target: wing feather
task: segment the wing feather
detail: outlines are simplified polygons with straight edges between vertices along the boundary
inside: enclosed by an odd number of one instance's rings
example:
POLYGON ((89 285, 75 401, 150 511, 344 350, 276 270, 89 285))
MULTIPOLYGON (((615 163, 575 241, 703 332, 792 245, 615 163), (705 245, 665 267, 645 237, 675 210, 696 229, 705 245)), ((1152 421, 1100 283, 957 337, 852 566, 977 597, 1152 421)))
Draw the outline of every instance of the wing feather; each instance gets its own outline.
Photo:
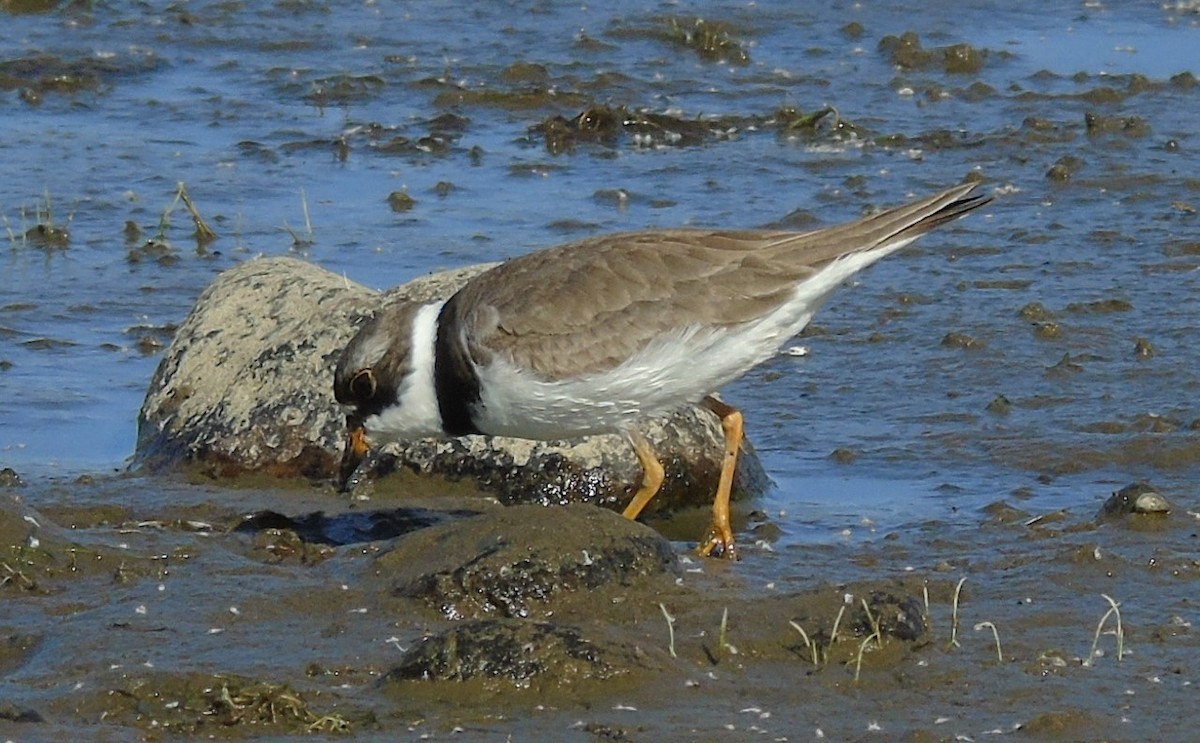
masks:
POLYGON ((787 301, 795 287, 843 255, 880 248, 917 236, 986 202, 986 197, 966 197, 975 184, 968 184, 855 222, 813 232, 680 230, 625 233, 587 239, 518 257, 474 278, 446 305, 461 327, 470 355, 484 365, 497 354, 548 379, 611 369, 638 352, 655 338, 696 326, 728 327, 756 320, 787 301))

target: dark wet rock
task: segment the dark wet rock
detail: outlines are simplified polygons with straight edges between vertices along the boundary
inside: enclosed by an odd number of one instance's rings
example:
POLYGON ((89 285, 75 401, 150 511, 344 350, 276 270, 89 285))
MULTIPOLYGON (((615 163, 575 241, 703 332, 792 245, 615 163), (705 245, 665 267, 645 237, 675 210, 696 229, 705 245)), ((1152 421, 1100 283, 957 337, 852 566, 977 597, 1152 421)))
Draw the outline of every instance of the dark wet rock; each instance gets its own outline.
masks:
POLYGON ((1030 302, 1022 307, 1019 311, 1018 315, 1023 319, 1032 322, 1046 321, 1052 318, 1052 314, 1039 302, 1030 302))
POLYGON ((501 70, 500 79, 508 83, 547 83, 550 77, 549 71, 544 65, 527 62, 516 62, 501 70))
POLYGON ((734 37, 739 34, 729 23, 696 18, 667 17, 653 26, 616 28, 609 31, 609 35, 617 38, 648 39, 695 52, 705 62, 720 62, 740 66, 748 65, 751 57, 745 46, 734 37))
POLYGON ((45 718, 37 711, 31 708, 17 706, 7 702, 0 702, 0 721, 15 723, 42 723, 46 722, 45 718))
POLYGON ((1044 321, 1031 323, 1035 337, 1042 340, 1057 340, 1063 337, 1062 327, 1059 323, 1052 321, 1044 321))
POLYGON ((1084 369, 1083 365, 1078 361, 1077 357, 1073 357, 1068 353, 1064 353, 1063 357, 1055 364, 1046 370, 1047 376, 1062 376, 1082 372, 1084 369))
POLYGON ((1027 522, 1031 515, 1026 511, 1011 505, 1007 501, 1001 500, 991 503, 983 508, 983 512, 993 521, 1002 524, 1010 524, 1027 522))
POLYGON ((1069 181, 1084 165, 1084 160, 1070 155, 1066 155, 1059 158, 1046 173, 1046 178, 1051 181, 1064 182, 1069 181))
POLYGON ((1133 305, 1127 300, 1114 298, 1106 300, 1098 300, 1090 302, 1083 302, 1071 303, 1066 306, 1067 311, 1080 314, 1107 314, 1117 312, 1127 312, 1133 310, 1133 305))
POLYGON ((872 591, 864 606, 861 602, 851 616, 849 626, 860 636, 865 637, 876 631, 885 636, 912 643, 925 644, 930 640, 928 627, 925 619, 922 600, 916 596, 884 590, 872 591))
POLYGON ((410 210, 415 206, 416 202, 414 198, 407 193, 402 191, 390 193, 387 198, 387 202, 392 211, 397 212, 405 212, 410 210))
POLYGON ((987 51, 978 49, 968 44, 961 43, 948 46, 942 49, 943 65, 945 72, 959 74, 976 74, 983 69, 987 56, 987 51))
POLYGON ((857 40, 866 34, 866 30, 860 22, 853 21, 840 28, 841 33, 848 38, 857 40))
POLYGON ((534 680, 566 685, 589 680, 604 680, 621 674, 641 663, 635 650, 609 643, 603 645, 589 640, 578 628, 543 622, 532 622, 508 619, 483 619, 456 625, 438 634, 429 637, 407 652, 399 664, 386 674, 384 682, 494 680, 521 687, 529 686, 534 680))
POLYGON ((789 623, 793 629, 800 627, 804 633, 799 644, 791 643, 790 651, 818 665, 854 664, 865 641, 873 645, 871 662, 874 667, 894 666, 906 651, 926 646, 932 638, 919 587, 912 581, 841 585, 835 592, 823 587, 787 598, 793 620, 789 623))
POLYGON ((373 99, 387 84, 382 77, 371 74, 354 75, 350 74, 340 74, 334 76, 310 81, 311 90, 304 97, 312 104, 322 108, 329 106, 343 105, 373 99))
POLYGON ((28 91, 24 99, 29 103, 39 103, 45 93, 55 93, 73 95, 86 91, 93 91, 120 75, 154 68, 158 63, 150 54, 140 58, 120 56, 86 56, 73 60, 45 54, 32 54, 27 56, 0 61, 0 90, 17 90, 28 91))
POLYGON ((1012 406, 1011 402, 1005 395, 999 394, 985 407, 988 412, 999 415, 1007 415, 1011 410, 1012 406))
POLYGON ((988 54, 988 50, 981 50, 964 43, 927 49, 923 47, 919 35, 911 31, 898 36, 889 35, 880 40, 878 49, 887 55, 891 64, 906 70, 919 70, 939 67, 949 74, 977 74, 984 67, 988 54))
POLYGON ((1177 88, 1184 90, 1190 90, 1194 89, 1200 85, 1200 80, 1198 80, 1195 74, 1189 71, 1185 71, 1177 74, 1170 78, 1170 83, 1177 88))
POLYGON ((1032 284, 1032 280, 1012 279, 988 279, 972 281, 971 285, 977 288, 984 289, 1019 290, 1023 290, 1028 288, 1032 284))
POLYGON ((831 459, 838 464, 844 465, 851 464, 859 458, 860 454, 858 451, 847 448, 836 448, 830 455, 831 459))
POLYGON ((1130 423, 1129 429, 1145 433, 1172 433, 1183 427, 1182 421, 1155 413, 1143 413, 1134 417, 1130 423))
POLYGON ((20 486, 24 484, 23 480, 15 470, 8 467, 0 469, 0 487, 11 488, 20 486))
MULTIPOLYGON (((604 435, 569 441, 547 442, 477 436, 386 445, 370 457, 362 470, 369 479, 379 479, 400 471, 469 479, 507 505, 529 503, 552 506, 581 501, 616 508, 626 504, 640 481, 641 469, 627 441, 619 435, 604 435)), ((650 514, 684 505, 710 504, 719 474, 723 443, 718 421, 705 410, 693 407, 647 423, 642 430, 667 469, 667 479, 644 513, 650 514)), ((735 482, 735 498, 764 492, 770 482, 751 446, 740 457, 735 482)))
POLYGON ((159 235, 148 239, 137 245, 130 246, 126 255, 126 260, 132 264, 140 263, 148 261, 154 261, 163 266, 168 266, 178 262, 179 256, 170 241, 159 235))
POLYGON ((1164 516, 1170 513, 1172 507, 1169 501, 1155 490, 1149 483, 1143 481, 1132 484, 1113 493, 1104 503, 1097 517, 1101 521, 1109 521, 1121 519, 1133 515, 1145 515, 1164 516))
POLYGON ((1141 116, 1106 116, 1092 112, 1086 112, 1085 117, 1086 130, 1089 136, 1094 136, 1106 134, 1115 134, 1128 137, 1146 137, 1152 132, 1149 125, 1141 116))
POLYGON ((251 549, 251 554, 269 564, 277 564, 286 563, 304 565, 315 565, 333 556, 335 549, 327 545, 309 543, 297 532, 290 529, 268 528, 262 530, 255 536, 251 549))
POLYGON ((480 107, 519 111, 586 104, 586 96, 550 85, 523 85, 510 89, 478 88, 463 88, 446 84, 440 81, 432 81, 435 86, 446 88, 434 98, 433 105, 440 108, 480 107))
MULTIPOLYGON (((187 465, 213 477, 255 472, 287 477, 332 478, 337 472, 345 436, 345 417, 332 395, 332 371, 341 352, 359 326, 384 302, 403 299, 424 300, 449 296, 471 276, 486 269, 486 265, 435 274, 380 294, 294 257, 251 260, 223 273, 202 295, 163 356, 141 407, 135 465, 155 472, 187 465)), ((401 470, 473 480, 506 503, 532 502, 550 504, 584 501, 622 507, 640 481, 642 469, 626 439, 611 434, 564 442, 542 442, 474 436, 386 445, 372 455, 362 471, 369 479, 401 470)), ((647 423, 644 431, 663 461, 668 477, 651 510, 712 499, 724 451, 720 422, 707 410, 695 406, 647 423)), ((740 460, 737 493, 759 493, 768 482, 750 446, 740 460)))
POLYGON ((882 38, 878 45, 879 50, 887 55, 892 65, 907 69, 918 69, 931 66, 935 55, 922 48, 920 37, 915 33, 910 31, 899 36, 889 35, 882 38))
POLYGON ((25 232, 24 236, 30 245, 44 249, 66 249, 70 243, 70 232, 65 228, 46 223, 39 223, 25 232))
POLYGON ((377 557, 378 570, 394 579, 395 596, 418 600, 451 619, 493 617, 515 618, 561 616, 564 603, 576 599, 594 607, 598 594, 610 597, 648 579, 665 579, 672 583, 680 570, 670 544, 655 531, 612 512, 586 505, 572 505, 562 508, 523 506, 494 510, 467 519, 422 530, 401 540, 395 548, 377 557))
MULTIPOLYGON (((24 665, 37 651, 42 646, 44 635, 38 634, 16 633, 11 633, 0 636, 0 675, 7 676, 24 665)), ((7 719, 15 721, 32 721, 30 720, 19 720, 6 716, 6 712, 13 709, 0 704, 0 720, 7 719)))
POLYGON ((1030 143, 1053 143, 1069 141, 1076 136, 1070 127, 1051 120, 1031 116, 1022 121, 1022 129, 1023 141, 1030 143))
POLYGON ((689 147, 733 138, 739 134, 752 131, 772 131, 784 137, 826 137, 838 140, 857 138, 861 133, 860 128, 829 107, 806 111, 791 107, 783 107, 765 115, 730 115, 687 118, 679 115, 617 106, 593 105, 571 119, 555 115, 530 128, 530 133, 543 137, 547 151, 553 154, 572 153, 580 144, 597 144, 613 148, 625 140, 637 147, 689 147))
POLYGON ((941 342, 941 346, 969 350, 978 350, 984 348, 985 344, 969 335, 961 332, 951 332, 944 336, 941 342))

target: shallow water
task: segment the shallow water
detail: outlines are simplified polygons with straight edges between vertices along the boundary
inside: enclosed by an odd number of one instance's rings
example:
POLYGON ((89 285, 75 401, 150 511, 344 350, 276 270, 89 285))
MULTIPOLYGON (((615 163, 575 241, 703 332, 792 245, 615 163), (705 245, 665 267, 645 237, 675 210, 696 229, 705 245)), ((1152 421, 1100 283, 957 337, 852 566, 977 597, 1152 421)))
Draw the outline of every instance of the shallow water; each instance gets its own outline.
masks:
MULTIPOLYGON (((1200 456, 1196 327, 1200 327, 1200 142, 1195 129, 1200 69, 1200 15, 1190 5, 943 2, 796 7, 794 3, 410 4, 367 3, 347 7, 253 0, 245 3, 99 3, 20 13, 0 4, 0 152, 8 177, 0 180, 0 210, 9 234, 0 254, 0 463, 22 474, 24 502, 66 511, 113 499, 147 519, 173 503, 270 504, 273 497, 131 479, 126 487, 72 488, 75 476, 120 471, 134 446, 136 413, 163 344, 216 273, 251 256, 294 253, 379 289, 437 269, 500 258, 598 232, 651 226, 829 224, 978 175, 996 203, 873 268, 817 315, 804 357, 781 355, 724 391, 747 413, 750 434, 778 487, 758 504, 779 527, 771 554, 750 552, 740 568, 749 575, 837 575, 842 559, 872 551, 885 536, 943 532, 969 565, 1008 543, 977 538, 986 505, 1011 500, 1033 516, 1062 510, 1087 519, 1114 489, 1149 478, 1186 513, 1196 511, 1200 456), (594 103, 715 122, 697 143, 624 135, 554 155, 534 127, 557 113, 570 119, 594 103), (724 22, 750 62, 715 61, 663 38, 671 17, 686 26, 696 17, 724 22), (940 50, 914 70, 899 67, 879 43, 909 30, 918 33, 925 51, 964 42, 987 54, 973 72, 948 72, 940 50), (809 112, 828 105, 855 128, 781 132, 769 119, 787 105, 809 112), (181 181, 220 239, 198 246, 186 210, 172 203, 181 181), (67 246, 38 244, 37 224, 69 230, 67 246), (412 196, 413 208, 394 212, 386 198, 395 191, 412 196), (144 241, 161 233, 172 248, 148 251, 144 241), (987 409, 1001 395, 1010 403, 1003 413, 987 409), (1153 355, 1135 353, 1136 339, 1148 341, 1153 355), (1036 301, 1047 315, 1020 314, 1036 301), (943 343, 954 332, 976 343, 943 343)), ((1186 554, 1196 543, 1185 531, 1133 536, 1129 550, 1186 554)), ((920 563, 924 537, 900 536, 920 563)), ((685 730, 664 711, 653 729, 685 730)), ((1026 720, 1015 706, 992 717, 1026 720)), ((1091 597, 1106 586, 1080 577, 1091 597)), ((93 539, 119 540, 102 525, 93 539)))

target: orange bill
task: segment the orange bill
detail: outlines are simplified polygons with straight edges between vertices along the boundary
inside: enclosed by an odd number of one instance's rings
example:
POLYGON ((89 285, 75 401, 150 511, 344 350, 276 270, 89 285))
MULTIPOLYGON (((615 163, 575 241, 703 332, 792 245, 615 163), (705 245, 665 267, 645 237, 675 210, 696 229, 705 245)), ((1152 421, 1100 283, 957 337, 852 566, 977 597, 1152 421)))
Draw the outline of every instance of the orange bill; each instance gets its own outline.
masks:
POLYGON ((347 416, 347 437, 340 467, 337 485, 339 491, 345 492, 353 486, 352 479, 363 461, 370 447, 366 434, 365 427, 358 416, 352 414, 347 416))

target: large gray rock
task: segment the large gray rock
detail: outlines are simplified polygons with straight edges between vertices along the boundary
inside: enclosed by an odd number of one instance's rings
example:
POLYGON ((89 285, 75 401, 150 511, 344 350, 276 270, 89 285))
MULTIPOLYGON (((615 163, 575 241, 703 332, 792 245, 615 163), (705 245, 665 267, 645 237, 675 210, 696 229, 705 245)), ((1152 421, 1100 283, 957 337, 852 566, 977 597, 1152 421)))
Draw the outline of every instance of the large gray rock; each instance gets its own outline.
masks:
MULTIPOLYGON (((487 265, 435 274, 380 294, 294 257, 254 259, 225 272, 204 292, 180 328, 155 373, 140 412, 135 465, 155 472, 188 464, 216 477, 252 472, 323 479, 336 477, 344 443, 345 417, 332 395, 332 374, 341 350, 374 311, 390 300, 445 298, 487 265)), ((383 447, 371 461, 369 473, 380 478, 400 469, 474 480, 505 503, 531 502, 546 503, 593 502, 619 508, 627 502, 641 476, 640 465, 623 436, 598 436, 561 443, 472 436, 450 440, 426 440, 383 447)), ((683 503, 708 503, 714 492, 723 450, 719 421, 705 408, 689 408, 661 420, 648 421, 644 430, 667 469, 667 481, 651 509, 683 503)), ((768 482, 751 448, 740 461, 737 493, 760 493, 768 482)))

